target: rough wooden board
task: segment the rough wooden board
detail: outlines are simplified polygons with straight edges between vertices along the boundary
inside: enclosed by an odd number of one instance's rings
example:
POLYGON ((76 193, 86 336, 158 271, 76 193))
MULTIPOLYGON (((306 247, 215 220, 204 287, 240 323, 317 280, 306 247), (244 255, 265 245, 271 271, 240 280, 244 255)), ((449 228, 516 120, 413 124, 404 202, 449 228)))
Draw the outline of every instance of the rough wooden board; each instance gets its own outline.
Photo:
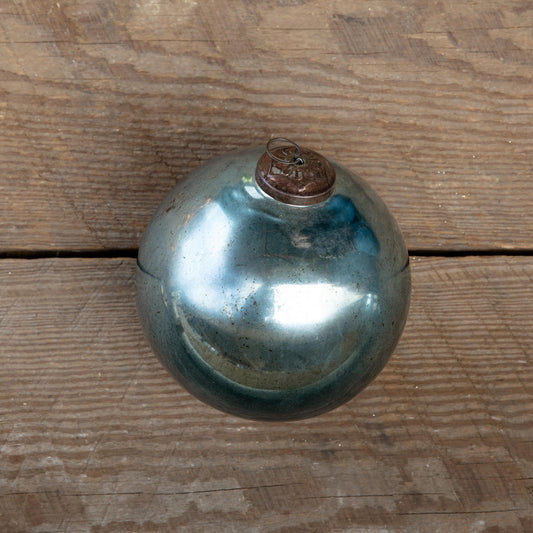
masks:
POLYGON ((133 307, 135 260, 92 259, 0 260, 0 530, 5 531, 91 531, 95 532, 203 530, 232 531, 293 531, 512 532, 533 530, 533 372, 531 364, 533 341, 533 258, 475 257, 413 260, 413 299, 409 321, 395 356, 374 383, 349 404, 319 418, 288 424, 250 422, 218 413, 188 395, 166 374, 146 345, 133 307))
POLYGON ((231 149, 264 142, 272 135, 284 134, 346 164, 367 179, 385 199, 399 220, 411 249, 531 248, 533 229, 532 147, 533 13, 529 0, 466 1, 312 1, 248 2, 244 0, 176 1, 83 1, 29 0, 21 2, 5 1, 0 4, 0 251, 47 249, 98 249, 135 247, 155 207, 177 179, 208 158, 231 149))

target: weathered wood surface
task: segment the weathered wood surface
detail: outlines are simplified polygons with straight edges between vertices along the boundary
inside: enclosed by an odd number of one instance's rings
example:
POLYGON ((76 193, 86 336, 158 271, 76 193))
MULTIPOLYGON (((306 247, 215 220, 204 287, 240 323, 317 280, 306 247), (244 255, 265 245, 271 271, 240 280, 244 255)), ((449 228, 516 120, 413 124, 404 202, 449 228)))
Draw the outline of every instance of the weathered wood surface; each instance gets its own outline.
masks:
POLYGON ((40 531, 91 531, 99 533, 125 531, 274 531, 455 532, 498 533, 533 531, 533 366, 533 257, 476 257, 468 258, 413 258, 413 308, 397 352, 375 382, 348 404, 322 417, 294 423, 255 423, 224 415, 200 403, 180 388, 150 353, 135 316, 133 279, 136 261, 129 259, 0 260, 0 528, 4 532, 40 531))
POLYGON ((159 0, 121 1, 5 0, 0 3, 0 251, 134 248, 156 205, 175 181, 206 159, 229 149, 263 143, 272 135, 283 134, 335 158, 361 174, 381 193, 399 220, 411 249, 504 249, 531 248, 533 230, 532 141, 533 135, 533 7, 529 0, 470 1, 331 1, 159 0))
MULTIPOLYGON (((529 1, 336 1, 157 0, 123 1, 0 0, 0 258, 21 250, 37 256, 43 252, 83 250, 112 254, 135 247, 156 205, 179 178, 211 156, 282 134, 351 166, 377 189, 397 217, 412 251, 533 250, 533 7, 529 1)), ((533 256, 413 258, 414 293, 409 321, 395 356, 374 383, 349 404, 319 418, 284 425, 249 422, 218 413, 184 392, 161 367, 144 341, 133 306, 134 259, 0 259, 0 532, 90 531, 313 531, 510 533, 533 530, 533 256)))

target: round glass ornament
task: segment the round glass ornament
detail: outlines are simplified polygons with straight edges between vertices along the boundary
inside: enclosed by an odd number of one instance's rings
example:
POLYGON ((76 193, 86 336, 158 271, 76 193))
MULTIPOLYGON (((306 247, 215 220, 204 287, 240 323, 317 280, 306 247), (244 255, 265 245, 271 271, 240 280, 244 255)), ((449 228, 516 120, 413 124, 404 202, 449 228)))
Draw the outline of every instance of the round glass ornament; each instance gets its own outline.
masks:
POLYGON ((409 255, 396 222, 379 196, 360 178, 342 166, 282 138, 283 146, 270 140, 266 151, 262 146, 227 154, 209 161, 178 182, 159 207, 142 238, 137 261, 137 306, 142 325, 153 349, 165 367, 192 395, 221 410, 245 418, 268 420, 292 420, 314 416, 333 409, 355 396, 380 372, 394 350, 407 318, 410 293, 409 255))

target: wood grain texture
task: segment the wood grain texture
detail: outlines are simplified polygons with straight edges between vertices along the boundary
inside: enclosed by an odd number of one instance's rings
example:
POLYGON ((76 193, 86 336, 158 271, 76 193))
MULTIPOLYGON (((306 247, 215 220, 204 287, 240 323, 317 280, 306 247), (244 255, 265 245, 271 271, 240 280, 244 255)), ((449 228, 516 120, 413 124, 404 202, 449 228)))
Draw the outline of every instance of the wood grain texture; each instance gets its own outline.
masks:
POLYGON ((93 259, 0 260, 0 488, 0 531, 91 531, 97 533, 125 531, 271 531, 452 532, 498 533, 533 531, 533 372, 531 362, 533 342, 533 257, 473 257, 441 259, 413 258, 413 303, 406 330, 395 355, 376 381, 347 405, 320 417, 296 423, 255 423, 224 415, 198 402, 174 382, 151 354, 138 324, 133 301, 135 260, 93 259))
POLYGON ((529 0, 470 1, 331 1, 161 0, 120 1, 6 0, 0 3, 0 251, 134 248, 154 209, 176 180, 208 158, 231 149, 262 143, 272 135, 286 135, 349 166, 374 185, 398 218, 411 249, 531 249, 533 229, 532 147, 533 9, 529 0))

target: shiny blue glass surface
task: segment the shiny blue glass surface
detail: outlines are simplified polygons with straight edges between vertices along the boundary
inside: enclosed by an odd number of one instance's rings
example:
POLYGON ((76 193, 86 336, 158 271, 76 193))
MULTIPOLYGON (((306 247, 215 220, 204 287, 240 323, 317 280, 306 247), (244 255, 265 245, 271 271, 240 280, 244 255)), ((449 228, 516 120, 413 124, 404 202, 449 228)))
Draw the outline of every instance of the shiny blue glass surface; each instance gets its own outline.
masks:
POLYGON ((408 254, 398 226, 379 196, 362 180, 333 162, 337 177, 334 195, 324 202, 311 206, 290 206, 269 197, 255 184, 255 166, 264 149, 260 147, 225 155, 207 163, 179 182, 159 207, 142 240, 139 252, 137 275, 137 305, 143 327, 158 358, 186 389, 210 405, 241 417, 276 420, 306 418, 332 409, 353 397, 377 375, 390 357, 404 326, 409 305, 410 281, 408 254))

